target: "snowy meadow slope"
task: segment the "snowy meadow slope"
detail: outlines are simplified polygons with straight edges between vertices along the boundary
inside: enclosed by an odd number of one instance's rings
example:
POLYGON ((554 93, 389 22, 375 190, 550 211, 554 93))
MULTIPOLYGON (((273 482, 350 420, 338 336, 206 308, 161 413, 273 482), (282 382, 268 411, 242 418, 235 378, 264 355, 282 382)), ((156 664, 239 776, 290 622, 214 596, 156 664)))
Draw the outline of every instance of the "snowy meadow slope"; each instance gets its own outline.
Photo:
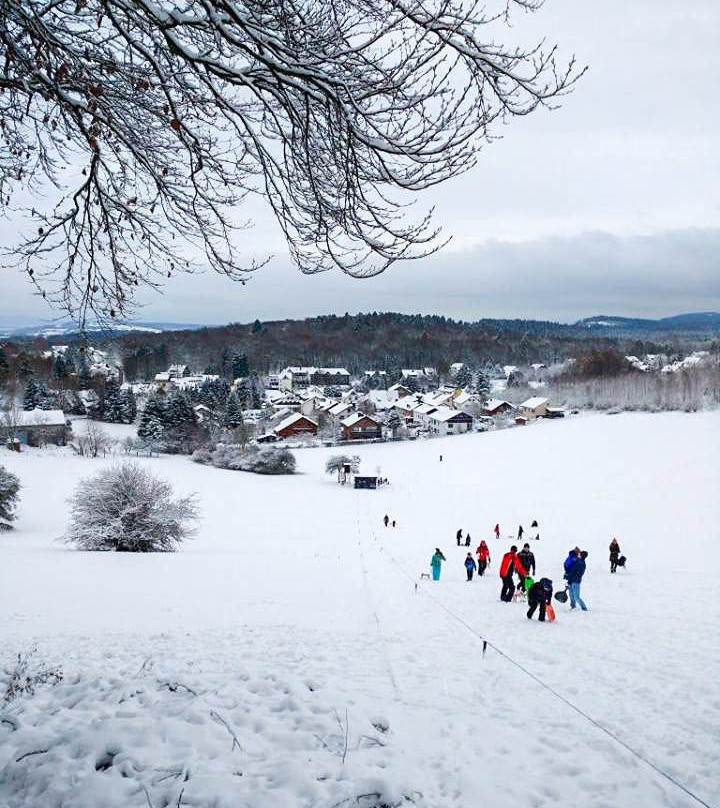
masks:
POLYGON ((182 493, 198 491, 202 512, 198 535, 175 554, 142 555, 76 552, 55 541, 67 525, 66 499, 79 480, 105 464, 59 452, 2 453, 2 463, 23 480, 18 529, 0 538, 0 664, 10 668, 17 653, 37 644, 37 658, 64 667, 64 682, 0 707, 0 807, 108 806, 333 807, 356 805, 487 806, 687 806, 699 804, 588 720, 593 719, 712 806, 720 805, 718 777, 720 697, 719 603, 712 586, 720 510, 720 413, 693 414, 591 416, 490 433, 424 441, 358 447, 362 471, 391 479, 386 489, 356 492, 322 473, 331 449, 297 451, 300 475, 276 478, 219 470, 176 457, 140 459, 182 493), (527 621, 523 605, 499 603, 498 563, 519 523, 526 527, 539 520, 541 541, 532 542, 540 573, 561 584, 563 558, 576 543, 590 552, 582 593, 591 611, 573 613, 559 604, 554 625, 527 621), (491 544, 492 566, 484 578, 465 583, 464 549, 454 546, 458 527, 491 544), (615 534, 629 560, 627 570, 609 575, 606 546, 615 534), (436 545, 448 558, 439 583, 420 580, 436 545), (395 530, 381 525, 385 512, 398 521, 395 530), (585 713, 583 717, 538 680, 585 713), (490 537, 498 521, 504 538, 490 537))

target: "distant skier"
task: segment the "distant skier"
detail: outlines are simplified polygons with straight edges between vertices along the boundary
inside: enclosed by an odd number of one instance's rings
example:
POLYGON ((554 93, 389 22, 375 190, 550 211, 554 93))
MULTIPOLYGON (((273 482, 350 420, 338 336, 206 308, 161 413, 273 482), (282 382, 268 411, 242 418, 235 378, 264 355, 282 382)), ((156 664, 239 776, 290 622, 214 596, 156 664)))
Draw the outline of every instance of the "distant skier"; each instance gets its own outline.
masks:
POLYGON ((461 546, 462 538, 462 529, 459 529, 456 534, 456 538, 457 546, 461 546))
POLYGON ((384 524, 385 528, 387 528, 390 520, 388 515, 386 514, 383 519, 384 524))
MULTIPOLYGON (((526 571, 526 575, 534 575, 536 567, 535 557, 529 548, 529 544, 525 543, 522 550, 518 554, 518 558, 526 571)), ((525 591, 525 576, 521 575, 518 587, 521 591, 525 591)))
POLYGON ((484 540, 481 540, 480 544, 476 550, 476 553, 478 557, 477 565, 478 575, 482 576, 484 573, 491 560, 488 546, 484 540))
POLYGON ((466 547, 470 547, 471 545, 471 537, 469 533, 469 531, 466 535, 465 540, 465 545, 466 547))
POLYGON ((539 606, 539 613, 538 620, 544 622, 546 615, 546 606, 551 603, 553 589, 551 580, 547 578, 541 578, 538 582, 534 583, 529 589, 527 594, 528 604, 527 618, 531 620, 535 611, 539 606))
POLYGON ((476 568, 476 564, 470 552, 468 552, 465 559, 464 564, 466 569, 467 577, 468 582, 472 581, 474 572, 476 568))
POLYGON ((445 556, 439 548, 435 548, 435 552, 431 560, 431 565, 433 580, 437 581, 440 579, 440 575, 442 562, 446 560, 445 556))
POLYGON ((569 593, 571 609, 575 609, 578 604, 583 611, 589 610, 580 595, 580 587, 583 576, 586 570, 586 559, 588 555, 587 551, 581 551, 577 557, 574 564, 570 568, 566 576, 569 586, 569 593))
POLYGON ((500 538, 500 528, 499 524, 500 523, 496 524, 494 528, 494 532, 496 540, 500 538))
POLYGON ((522 525, 519 525, 517 535, 517 539, 519 543, 522 539, 524 532, 522 525))
POLYGON ((615 573, 618 566, 618 562, 621 550, 616 538, 613 538, 609 546, 610 556, 609 554, 610 566, 610 572, 615 573))
POLYGON ((504 554, 499 570, 499 574, 503 582, 500 599, 505 602, 511 602, 515 587, 513 575, 516 571, 523 578, 528 575, 517 556, 517 547, 512 545, 509 552, 504 554))

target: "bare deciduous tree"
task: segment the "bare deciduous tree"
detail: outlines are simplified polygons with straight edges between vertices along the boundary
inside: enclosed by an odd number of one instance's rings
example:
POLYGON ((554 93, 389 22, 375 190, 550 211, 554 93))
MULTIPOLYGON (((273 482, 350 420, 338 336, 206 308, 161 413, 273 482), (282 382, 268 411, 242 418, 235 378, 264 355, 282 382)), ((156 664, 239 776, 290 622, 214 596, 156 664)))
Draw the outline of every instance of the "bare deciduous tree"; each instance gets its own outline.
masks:
POLYGON ((496 123, 527 114, 568 90, 580 74, 573 61, 559 65, 554 49, 525 49, 499 43, 498 34, 512 10, 537 11, 543 0, 507 0, 495 15, 474 0, 29 0, 0 0, 0 196, 9 211, 16 191, 30 189, 36 199, 32 225, 13 252, 44 296, 74 312, 115 316, 129 312, 137 285, 156 285, 175 272, 205 266, 242 281, 256 265, 239 263, 232 237, 237 206, 249 194, 260 194, 270 203, 300 269, 308 274, 335 266, 352 276, 376 275, 397 259, 424 256, 442 243, 427 214, 411 222, 406 213, 412 195, 468 169, 496 123))

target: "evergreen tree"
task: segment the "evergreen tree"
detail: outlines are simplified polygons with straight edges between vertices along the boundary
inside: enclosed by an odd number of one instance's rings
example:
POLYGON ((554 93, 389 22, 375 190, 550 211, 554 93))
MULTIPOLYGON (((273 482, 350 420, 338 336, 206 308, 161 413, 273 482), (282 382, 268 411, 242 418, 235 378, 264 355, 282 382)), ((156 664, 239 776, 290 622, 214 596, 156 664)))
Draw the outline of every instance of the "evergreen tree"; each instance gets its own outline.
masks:
POLYGON ((68 369, 66 361, 62 354, 58 354, 55 358, 53 362, 52 375, 54 379, 61 382, 67 378, 68 374, 68 369))
POLYGON ((148 399, 146 406, 142 413, 137 431, 138 437, 151 444, 156 443, 162 439, 164 433, 165 421, 165 405, 161 398, 155 395, 151 395, 148 399))
POLYGON ((465 388, 471 386, 473 381, 473 373, 467 365, 463 365, 454 376, 453 379, 454 384, 458 387, 465 388))
POLYGON ((224 409, 230 391, 230 387, 226 379, 220 378, 219 379, 207 380, 202 383, 198 391, 197 396, 198 403, 201 403, 213 410, 218 409, 224 409))
POLYGON ((403 379, 401 383, 406 387, 413 393, 420 391, 420 384, 416 376, 411 375, 403 379))
POLYGON ((132 388, 128 386, 127 388, 121 391, 121 399, 123 423, 129 424, 134 423, 137 416, 137 408, 135 396, 132 388))
POLYGON ((391 430, 393 438, 397 437, 397 433, 402 426, 402 421, 397 410, 393 409, 390 413, 388 417, 386 422, 386 426, 391 430))
POLYGON ((480 396, 484 398, 489 397, 491 388, 488 376, 483 371, 478 371, 475 382, 475 392, 480 396))
POLYGON ((100 420, 110 423, 125 423, 124 402, 124 396, 117 382, 114 378, 108 378, 106 381, 103 394, 101 397, 100 416, 100 420))
POLYGON ((237 396, 234 392, 231 392, 227 399, 224 423, 225 426, 231 429, 235 429, 243 424, 243 415, 242 408, 237 396))
POLYGON ((23 408, 28 411, 37 408, 42 408, 47 403, 47 391, 44 386, 31 377, 27 383, 24 391, 23 402, 23 408))
POLYGON ((14 510, 17 504, 19 497, 20 482, 17 476, 9 472, 0 464, 0 530, 7 530, 11 529, 11 523, 15 518, 14 510))
POLYGON ((9 377, 10 371, 10 367, 7 356, 1 345, 0 348, 0 385, 9 377))
POLYGON ((250 374, 248 356, 244 353, 237 353, 233 355, 231 363, 232 371, 234 378, 246 378, 250 374))

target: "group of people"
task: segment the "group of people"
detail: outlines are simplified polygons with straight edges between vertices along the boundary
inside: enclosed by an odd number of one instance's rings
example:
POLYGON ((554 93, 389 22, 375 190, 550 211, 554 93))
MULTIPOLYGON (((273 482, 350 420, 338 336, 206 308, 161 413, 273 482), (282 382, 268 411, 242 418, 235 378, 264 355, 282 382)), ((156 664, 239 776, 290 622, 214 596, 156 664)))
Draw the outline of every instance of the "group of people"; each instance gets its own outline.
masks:
POLYGON ((387 528, 391 525, 394 529, 396 526, 396 520, 394 519, 391 520, 389 516, 386 513, 383 518, 383 522, 385 527, 387 528))
POLYGON ((568 592, 570 599, 571 609, 575 609, 579 605, 583 611, 588 611, 587 607, 580 595, 580 588, 582 580, 586 570, 586 560, 588 556, 588 552, 576 547, 569 551, 569 554, 564 563, 564 578, 567 582, 568 586, 568 592))
MULTIPOLYGON (((536 540, 540 540, 538 521, 534 519, 531 524, 530 528, 536 534, 530 538, 536 540)), ((525 532, 522 524, 519 524, 517 532, 517 542, 521 541, 525 532)), ((499 523, 497 523, 493 530, 495 538, 499 540, 501 531, 499 523)))

